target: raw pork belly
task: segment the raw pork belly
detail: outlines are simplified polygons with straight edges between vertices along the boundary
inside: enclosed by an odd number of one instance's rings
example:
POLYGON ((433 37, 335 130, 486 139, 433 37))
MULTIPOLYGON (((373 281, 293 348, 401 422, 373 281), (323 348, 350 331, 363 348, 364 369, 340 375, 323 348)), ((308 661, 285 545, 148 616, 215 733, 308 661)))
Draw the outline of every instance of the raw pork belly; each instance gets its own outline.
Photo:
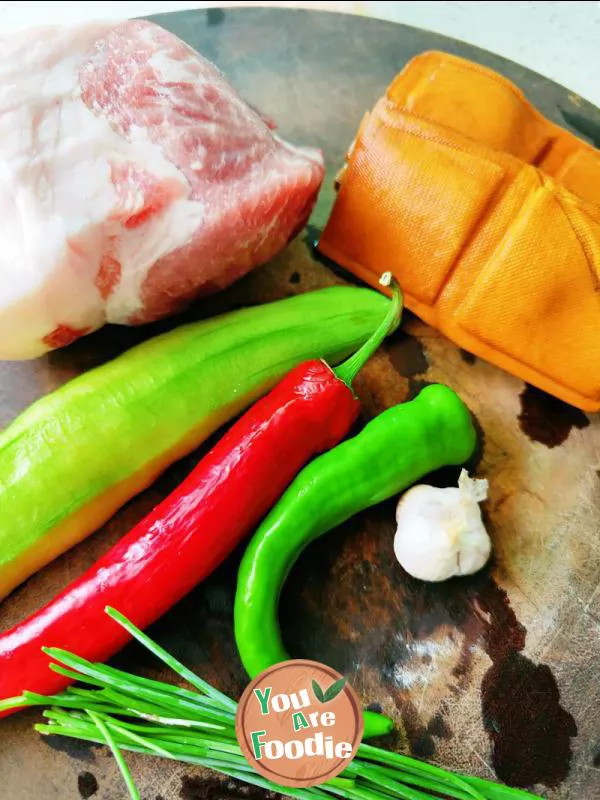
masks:
POLYGON ((3 37, 0 70, 0 359, 31 358, 109 323, 138 324, 175 312, 200 295, 223 288, 254 267, 267 261, 303 226, 315 202, 325 169, 320 151, 288 145, 237 94, 217 68, 170 33, 147 21, 28 31, 3 37))

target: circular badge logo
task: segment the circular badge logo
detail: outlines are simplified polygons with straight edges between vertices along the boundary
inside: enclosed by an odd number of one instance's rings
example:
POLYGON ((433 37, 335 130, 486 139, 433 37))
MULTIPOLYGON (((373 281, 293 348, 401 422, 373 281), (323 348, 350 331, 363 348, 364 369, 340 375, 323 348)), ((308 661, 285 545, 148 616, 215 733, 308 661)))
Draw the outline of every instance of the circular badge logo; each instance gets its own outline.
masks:
POLYGON ((253 680, 242 695, 236 717, 236 734, 244 756, 256 771, 273 782, 288 787, 307 787, 316 786, 340 774, 349 764, 355 755, 362 738, 364 723, 360 704, 354 691, 339 673, 321 663, 305 660, 292 660, 275 665, 253 680))

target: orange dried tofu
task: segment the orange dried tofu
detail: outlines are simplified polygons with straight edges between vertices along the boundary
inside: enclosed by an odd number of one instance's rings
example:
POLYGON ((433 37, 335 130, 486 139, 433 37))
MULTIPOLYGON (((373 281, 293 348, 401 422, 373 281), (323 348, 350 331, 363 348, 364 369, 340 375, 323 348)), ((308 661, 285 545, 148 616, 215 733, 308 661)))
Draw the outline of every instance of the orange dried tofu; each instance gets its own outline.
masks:
POLYGON ((575 406, 590 411, 600 410, 600 152, 542 117, 513 84, 488 69, 443 53, 427 53, 414 59, 394 81, 385 95, 364 118, 342 174, 339 194, 318 247, 324 254, 375 286, 382 271, 392 268, 404 291, 408 307, 460 346, 575 406))

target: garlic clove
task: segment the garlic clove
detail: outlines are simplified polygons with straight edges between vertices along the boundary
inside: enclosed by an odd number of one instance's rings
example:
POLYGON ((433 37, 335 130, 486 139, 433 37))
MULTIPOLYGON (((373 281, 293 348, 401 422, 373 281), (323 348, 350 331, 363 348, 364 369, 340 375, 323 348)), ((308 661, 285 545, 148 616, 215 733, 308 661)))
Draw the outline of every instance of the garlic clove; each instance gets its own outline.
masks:
POLYGON ((483 524, 479 503, 487 497, 488 484, 486 480, 472 479, 464 469, 459 479, 459 487, 441 488, 424 485, 418 485, 407 491, 399 501, 396 512, 397 528, 394 543, 394 551, 399 562, 408 573, 419 579, 429 581, 442 581, 454 576, 472 574, 484 566, 491 554, 491 541, 483 524))

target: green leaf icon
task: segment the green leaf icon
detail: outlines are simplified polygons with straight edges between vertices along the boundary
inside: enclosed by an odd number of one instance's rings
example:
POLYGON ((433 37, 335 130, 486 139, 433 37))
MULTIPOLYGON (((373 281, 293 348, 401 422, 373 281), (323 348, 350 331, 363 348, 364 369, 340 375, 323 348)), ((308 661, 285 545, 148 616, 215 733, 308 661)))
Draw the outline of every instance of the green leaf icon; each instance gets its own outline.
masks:
POLYGON ((312 684, 312 689, 316 698, 320 703, 325 704, 336 698, 341 693, 346 683, 346 678, 341 678, 336 681, 324 692, 316 680, 313 679, 312 684))
POLYGON ((333 683, 326 691, 324 695, 324 702, 326 703, 331 701, 337 697, 342 691, 346 683, 346 678, 341 678, 333 683))
POLYGON ((313 692, 316 698, 320 702, 324 704, 325 700, 323 691, 317 681, 313 679, 312 682, 312 686, 313 692))

